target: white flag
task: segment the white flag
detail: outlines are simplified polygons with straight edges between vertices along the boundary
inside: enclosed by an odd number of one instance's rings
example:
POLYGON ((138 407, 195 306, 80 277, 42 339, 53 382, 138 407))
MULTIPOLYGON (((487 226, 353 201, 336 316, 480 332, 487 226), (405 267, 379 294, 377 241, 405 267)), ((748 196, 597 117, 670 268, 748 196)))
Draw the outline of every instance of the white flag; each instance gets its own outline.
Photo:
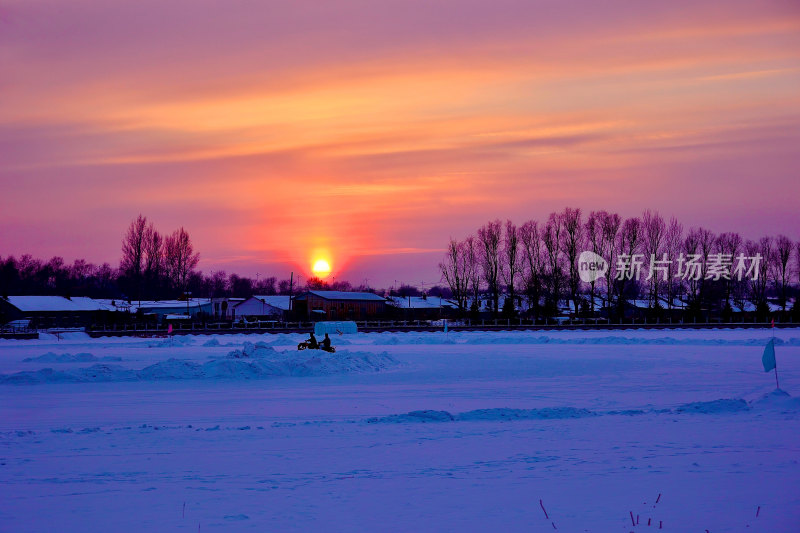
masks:
POLYGON ((770 339, 765 348, 762 357, 762 362, 764 367, 765 373, 776 368, 776 363, 774 345, 774 339, 770 339))

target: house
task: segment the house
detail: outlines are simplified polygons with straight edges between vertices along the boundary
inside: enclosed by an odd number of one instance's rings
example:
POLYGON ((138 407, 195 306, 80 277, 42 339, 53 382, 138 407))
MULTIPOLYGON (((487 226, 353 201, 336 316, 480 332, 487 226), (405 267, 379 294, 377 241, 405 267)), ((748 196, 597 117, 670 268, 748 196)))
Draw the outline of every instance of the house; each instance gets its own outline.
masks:
POLYGON ((234 310, 235 306, 245 301, 247 298, 217 297, 212 298, 213 319, 217 320, 233 320, 236 315, 234 310))
POLYGON ((254 317, 277 320, 287 320, 291 307, 291 300, 289 295, 256 295, 242 301, 234 306, 232 312, 232 318, 250 318, 254 317))
MULTIPOLYGON (((466 304, 465 311, 474 318, 488 319, 496 317, 493 308, 493 300, 488 294, 480 294, 477 298, 477 316, 474 315, 473 305, 476 301, 474 297, 468 297, 465 303, 466 304)), ((501 311, 506 297, 501 295, 498 302, 501 311)), ((520 311, 519 306, 516 311, 520 311)))
POLYGON ((3 323, 15 320, 30 320, 30 327, 35 328, 68 327, 84 327, 103 320, 117 309, 100 301, 84 297, 76 297, 70 298, 59 296, 9 296, 5 298, 0 298, 0 315, 3 323))
POLYGON ((351 320, 383 317, 386 313, 386 299, 374 293, 312 290, 296 296, 293 302, 294 311, 298 317, 302 317, 313 320, 351 320))

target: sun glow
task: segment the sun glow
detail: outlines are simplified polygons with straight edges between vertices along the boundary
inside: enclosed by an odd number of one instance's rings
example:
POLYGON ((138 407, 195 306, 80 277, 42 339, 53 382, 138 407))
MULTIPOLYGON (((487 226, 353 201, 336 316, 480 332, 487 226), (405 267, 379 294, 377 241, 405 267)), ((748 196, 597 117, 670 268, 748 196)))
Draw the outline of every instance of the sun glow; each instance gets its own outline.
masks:
POLYGON ((314 263, 312 267, 312 271, 316 276, 321 277, 325 277, 330 274, 331 270, 330 264, 327 260, 323 259, 317 259, 314 263))

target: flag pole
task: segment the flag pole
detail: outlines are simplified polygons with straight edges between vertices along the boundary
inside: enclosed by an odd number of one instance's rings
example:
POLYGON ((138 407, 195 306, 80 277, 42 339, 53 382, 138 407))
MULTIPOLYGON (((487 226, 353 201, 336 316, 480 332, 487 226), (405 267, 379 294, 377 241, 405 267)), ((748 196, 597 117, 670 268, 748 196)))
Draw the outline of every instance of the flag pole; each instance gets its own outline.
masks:
MULTIPOLYGON (((776 390, 780 390, 777 371, 777 358, 775 358, 775 364, 774 368, 776 383, 776 390)), ((772 333, 773 349, 774 351, 775 332, 775 328, 774 317, 771 324, 772 328, 772 333)))

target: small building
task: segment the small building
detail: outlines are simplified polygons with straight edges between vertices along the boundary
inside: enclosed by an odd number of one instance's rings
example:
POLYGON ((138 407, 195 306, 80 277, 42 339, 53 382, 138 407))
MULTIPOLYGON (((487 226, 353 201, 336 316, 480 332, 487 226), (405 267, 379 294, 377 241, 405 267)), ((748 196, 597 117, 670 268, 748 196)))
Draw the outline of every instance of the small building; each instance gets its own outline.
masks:
POLYGON ((294 300, 294 310, 297 316, 312 320, 351 320, 383 317, 386 313, 386 299, 373 293, 365 292, 353 292, 312 290, 298 295, 294 300))
POLYGON ((288 295, 256 295, 242 301, 233 307, 233 318, 257 318, 277 320, 284 320, 288 319, 291 303, 291 297, 288 295))
POLYGON ((5 298, 0 298, 0 314, 3 323, 15 320, 21 320, 25 319, 30 321, 30 327, 37 329, 59 327, 84 327, 104 320, 117 309, 100 301, 84 297, 76 297, 70 298, 59 296, 9 296, 5 298))

